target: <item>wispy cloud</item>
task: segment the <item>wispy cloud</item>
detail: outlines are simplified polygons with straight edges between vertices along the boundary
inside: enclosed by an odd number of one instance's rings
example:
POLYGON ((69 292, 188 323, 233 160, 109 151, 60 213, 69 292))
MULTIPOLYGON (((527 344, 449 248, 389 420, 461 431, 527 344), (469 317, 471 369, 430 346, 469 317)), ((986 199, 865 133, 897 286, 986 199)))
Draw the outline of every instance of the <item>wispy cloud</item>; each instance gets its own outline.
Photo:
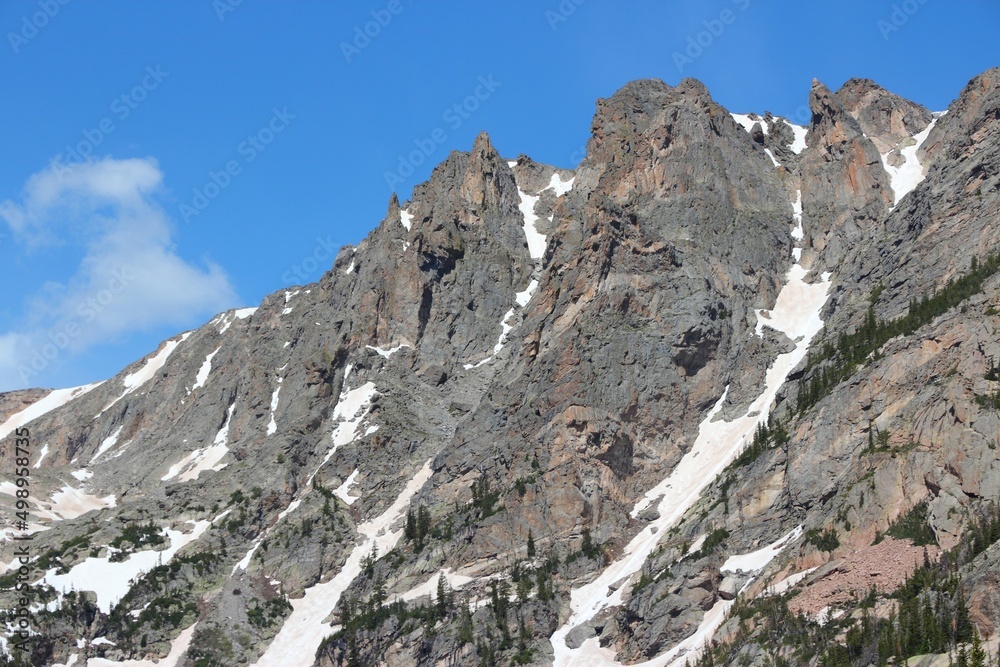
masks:
POLYGON ((56 162, 27 180, 20 202, 8 200, 0 203, 0 218, 7 226, 20 252, 35 256, 47 246, 68 244, 81 247, 82 257, 71 276, 63 282, 49 281, 24 297, 24 311, 20 324, 0 333, 0 390, 43 384, 53 362, 66 359, 97 345, 160 326, 187 326, 200 317, 233 306, 238 300, 226 273, 214 263, 192 264, 178 255, 173 242, 173 223, 157 200, 162 191, 163 175, 154 159, 103 159, 67 167, 56 162))

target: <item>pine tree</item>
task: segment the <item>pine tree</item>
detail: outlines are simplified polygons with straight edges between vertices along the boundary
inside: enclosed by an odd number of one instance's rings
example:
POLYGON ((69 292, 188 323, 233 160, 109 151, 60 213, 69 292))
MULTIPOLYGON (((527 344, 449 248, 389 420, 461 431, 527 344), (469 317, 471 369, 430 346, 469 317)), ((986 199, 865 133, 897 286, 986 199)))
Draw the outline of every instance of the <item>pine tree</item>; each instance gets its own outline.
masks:
POLYGON ((530 528, 529 529, 527 541, 527 557, 530 559, 534 558, 536 554, 536 550, 532 532, 530 528))
POLYGON ((986 660, 986 654, 977 629, 973 633, 971 652, 969 654, 969 667, 987 667, 986 660))

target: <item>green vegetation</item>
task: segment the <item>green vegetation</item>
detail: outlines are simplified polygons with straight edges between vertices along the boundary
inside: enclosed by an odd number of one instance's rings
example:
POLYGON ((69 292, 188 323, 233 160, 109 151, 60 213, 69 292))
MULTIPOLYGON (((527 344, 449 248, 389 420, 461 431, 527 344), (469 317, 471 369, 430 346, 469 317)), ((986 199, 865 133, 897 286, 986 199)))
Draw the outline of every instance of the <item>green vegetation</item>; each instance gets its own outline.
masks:
POLYGON ((764 423, 758 425, 752 441, 731 464, 729 469, 735 470, 751 464, 765 452, 770 449, 783 447, 791 440, 786 428, 780 420, 775 419, 772 426, 764 423))
POLYGON ((897 539, 910 539, 915 546, 938 545, 936 536, 928 521, 928 506, 926 502, 920 502, 904 514, 891 523, 887 531, 888 535, 897 539))
POLYGON ((491 490, 490 481, 484 473, 477 481, 472 484, 473 506, 477 513, 479 519, 485 519, 501 511, 503 507, 497 507, 501 492, 491 490))
POLYGON ((912 299, 907 315, 891 321, 878 321, 875 315, 873 306, 869 306, 864 323, 858 331, 849 334, 841 333, 836 343, 828 341, 809 355, 807 369, 811 371, 809 381, 802 381, 799 388, 796 409, 797 413, 803 413, 816 404, 841 382, 853 375, 859 365, 863 365, 876 356, 879 349, 892 338, 902 335, 908 335, 972 296, 981 292, 984 281, 1000 270, 1000 254, 993 254, 981 262, 974 258, 969 272, 959 278, 955 279, 929 297, 925 295, 922 299, 912 299))
POLYGON ((720 546, 724 541, 730 537, 730 533, 724 528, 720 528, 712 531, 708 535, 698 551, 691 554, 692 560, 698 560, 712 554, 718 546, 720 546))
POLYGON ((132 523, 127 525, 118 536, 113 539, 109 546, 114 549, 109 558, 112 563, 126 560, 129 554, 139 550, 145 546, 157 546, 165 543, 166 539, 151 520, 144 524, 132 523))
POLYGON ((413 543, 415 551, 419 552, 423 549, 427 535, 431 530, 432 523, 430 513, 426 506, 421 504, 415 514, 411 508, 407 511, 404 535, 406 540, 413 543))
POLYGON ((276 625, 291 612, 292 608, 291 604, 285 596, 281 595, 273 598, 260 605, 255 600, 253 605, 247 609, 247 617, 250 624, 262 629, 276 625))
POLYGON ((840 545, 839 539, 836 531, 833 527, 829 527, 822 531, 814 528, 806 532, 805 537, 806 541, 815 546, 821 551, 828 552, 832 552, 837 549, 840 545))

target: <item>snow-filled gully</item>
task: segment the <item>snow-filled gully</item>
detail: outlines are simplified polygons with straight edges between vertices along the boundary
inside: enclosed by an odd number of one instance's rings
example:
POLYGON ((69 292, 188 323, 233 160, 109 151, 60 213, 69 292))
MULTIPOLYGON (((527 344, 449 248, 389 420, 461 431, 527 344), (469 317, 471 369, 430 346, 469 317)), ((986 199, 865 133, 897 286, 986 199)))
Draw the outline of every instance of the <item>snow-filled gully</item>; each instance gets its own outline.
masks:
MULTIPOLYGON (((546 247, 546 236, 540 233, 536 226, 539 219, 534 210, 542 192, 550 189, 554 191, 557 197, 561 197, 573 188, 575 176, 564 182, 557 173, 553 173, 548 184, 537 195, 531 195, 517 187, 520 200, 519 207, 524 220, 523 229, 528 247, 529 255, 536 265, 536 274, 540 270, 546 247)), ((462 366, 466 370, 477 368, 491 362, 504 347, 509 333, 515 328, 510 322, 515 315, 517 309, 524 309, 530 301, 539 286, 539 281, 533 278, 524 291, 515 294, 516 306, 508 310, 500 322, 501 332, 491 355, 475 363, 466 363, 462 366)), ((516 161, 512 161, 507 163, 512 169, 517 165, 516 161)), ((547 219, 552 222, 554 214, 547 219)))
MULTIPOLYGON (((551 639, 555 667, 621 667, 612 650, 601 647, 596 637, 591 637, 575 650, 567 646, 566 639, 572 629, 593 619, 602 612, 622 604, 631 577, 637 574, 660 540, 698 499, 701 493, 736 457, 748 442, 759 424, 766 421, 775 398, 791 371, 804 359, 811 343, 824 324, 819 314, 827 299, 830 282, 829 273, 813 284, 804 282, 808 272, 801 264, 801 248, 797 247, 783 287, 771 312, 758 311, 757 336, 765 325, 784 334, 795 343, 794 349, 777 357, 766 373, 765 386, 759 396, 748 405, 745 412, 731 421, 715 420, 728 396, 728 387, 701 424, 694 444, 669 475, 642 497, 631 512, 633 517, 654 506, 660 516, 632 539, 619 556, 595 579, 571 591, 571 614, 567 622, 554 633, 551 639)), ((686 660, 695 658, 706 641, 710 640, 723 620, 731 602, 719 601, 705 616, 701 625, 695 633, 664 654, 642 663, 638 667, 680 667, 686 660)), ((799 527, 768 547, 748 555, 731 559, 727 563, 741 564, 758 572, 785 546, 798 537, 799 527)), ((797 243, 802 239, 801 200, 798 196, 793 205, 795 225, 791 235, 797 243)))
POLYGON ((340 571, 330 580, 307 589, 303 597, 291 601, 293 610, 266 651, 256 663, 256 667, 294 667, 314 664, 316 650, 324 638, 333 632, 332 625, 323 621, 337 605, 343 592, 361 572, 363 560, 377 547, 378 553, 383 554, 395 547, 403 532, 402 527, 393 530, 392 526, 404 516, 412 498, 432 475, 429 459, 408 483, 390 507, 381 515, 357 527, 364 540, 354 547, 340 571))

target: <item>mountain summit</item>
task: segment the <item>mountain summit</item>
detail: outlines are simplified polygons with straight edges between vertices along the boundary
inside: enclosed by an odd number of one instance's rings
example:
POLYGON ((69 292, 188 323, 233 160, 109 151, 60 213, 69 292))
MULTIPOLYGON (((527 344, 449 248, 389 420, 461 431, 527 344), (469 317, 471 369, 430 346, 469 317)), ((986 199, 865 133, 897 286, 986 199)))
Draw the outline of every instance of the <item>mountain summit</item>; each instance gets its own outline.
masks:
POLYGON ((9 631, 1 647, 10 665, 561 665, 862 665, 927 655, 927 666, 996 639, 1000 614, 1000 461, 1000 318, 1000 69, 975 77, 945 112, 933 113, 862 78, 835 91, 813 82, 808 127, 770 114, 730 113, 697 81, 636 80, 597 104, 585 159, 572 171, 501 155, 483 132, 468 153, 452 152, 404 203, 393 194, 382 222, 357 247, 345 247, 319 282, 277 291, 256 307, 222 313, 198 329, 180 334, 108 380, 81 388, 0 394, 4 518, 0 596, 9 631))

